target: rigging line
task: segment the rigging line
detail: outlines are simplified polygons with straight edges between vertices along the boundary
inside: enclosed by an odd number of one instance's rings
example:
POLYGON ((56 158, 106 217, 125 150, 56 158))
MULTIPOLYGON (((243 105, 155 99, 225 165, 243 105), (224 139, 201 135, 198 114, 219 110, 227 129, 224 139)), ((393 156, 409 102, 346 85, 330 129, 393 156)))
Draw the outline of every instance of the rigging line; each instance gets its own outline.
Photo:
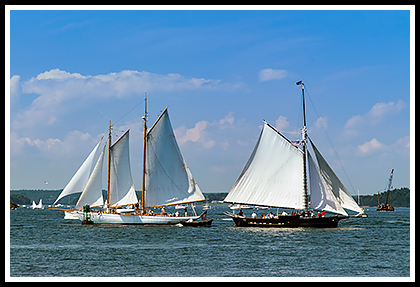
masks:
POLYGON ((143 99, 141 102, 136 105, 125 114, 116 121, 113 123, 111 127, 113 126, 121 120, 132 111, 141 104, 145 102, 144 101, 143 99))
MULTIPOLYGON (((354 195, 355 191, 354 187, 345 169, 337 152, 327 131, 325 126, 324 125, 323 121, 320 121, 322 128, 323 128, 328 140, 334 151, 335 156, 336 156, 343 171, 345 175, 345 176, 349 183, 352 189, 354 195)), ((313 108, 314 109, 318 120, 320 117, 320 116, 310 96, 306 86, 305 84, 304 88, 313 108)))

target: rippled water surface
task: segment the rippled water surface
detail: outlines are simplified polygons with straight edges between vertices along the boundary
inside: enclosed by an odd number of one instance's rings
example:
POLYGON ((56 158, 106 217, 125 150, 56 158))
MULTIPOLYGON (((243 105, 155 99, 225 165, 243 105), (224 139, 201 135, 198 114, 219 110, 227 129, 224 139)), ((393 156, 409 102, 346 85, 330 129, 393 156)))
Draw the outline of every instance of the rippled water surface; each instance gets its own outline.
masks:
MULTIPOLYGON (((341 221, 338 228, 328 229, 299 228, 295 229, 259 228, 235 228, 233 221, 227 220, 223 212, 230 209, 226 206, 220 205, 211 207, 207 216, 214 219, 212 227, 148 226, 101 225, 81 226, 80 221, 63 219, 63 213, 46 209, 42 210, 20 209, 10 211, 10 276, 27 276, 32 277, 53 276, 134 277, 151 276, 155 277, 166 276, 198 276, 202 277, 227 276, 254 277, 258 276, 277 277, 335 276, 344 277, 371 276, 377 277, 399 276, 410 276, 410 208, 396 208, 395 212, 376 212, 374 207, 367 210, 368 218, 341 221)), ((201 207, 197 206, 197 212, 201 212, 201 207)), ((246 214, 253 212, 247 209, 246 214)))

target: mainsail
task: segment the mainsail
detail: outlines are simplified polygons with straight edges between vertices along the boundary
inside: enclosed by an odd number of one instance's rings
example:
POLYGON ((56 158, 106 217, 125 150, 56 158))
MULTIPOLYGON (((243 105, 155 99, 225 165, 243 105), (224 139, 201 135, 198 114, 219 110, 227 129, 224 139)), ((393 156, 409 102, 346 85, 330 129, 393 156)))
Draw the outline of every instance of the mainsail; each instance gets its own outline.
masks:
POLYGON ((87 182, 91 173, 92 167, 94 163, 94 159, 97 151, 102 140, 102 138, 97 144, 89 155, 74 175, 60 194, 57 198, 53 204, 54 205, 62 198, 68 195, 81 192, 83 191, 83 189, 87 182))
POLYGON ((190 202, 205 200, 205 198, 200 190, 182 156, 171 125, 167 109, 167 107, 152 127, 148 132, 146 138, 146 159, 145 182, 145 207, 180 204, 190 202))
POLYGON ((109 206, 120 206, 139 203, 136 195, 131 173, 129 153, 129 129, 110 147, 111 158, 110 169, 110 179, 109 202, 109 206))
POLYGON ((256 145, 244 169, 224 201, 226 202, 257 205, 299 209, 304 209, 303 194, 303 182, 302 178, 303 170, 303 154, 301 150, 294 146, 282 135, 273 128, 269 124, 265 123, 256 145))

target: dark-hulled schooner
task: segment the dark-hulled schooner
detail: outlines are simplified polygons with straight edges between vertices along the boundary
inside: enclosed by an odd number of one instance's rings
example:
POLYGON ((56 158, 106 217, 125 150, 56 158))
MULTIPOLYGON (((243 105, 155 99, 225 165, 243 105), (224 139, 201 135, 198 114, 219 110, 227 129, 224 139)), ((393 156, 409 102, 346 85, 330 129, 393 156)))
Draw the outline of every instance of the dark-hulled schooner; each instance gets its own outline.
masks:
POLYGON ((224 213, 231 217, 237 226, 268 227, 337 227, 340 220, 363 215, 364 209, 359 206, 347 190, 308 136, 306 125, 304 84, 301 80, 295 84, 302 86, 303 112, 302 140, 298 142, 291 141, 265 121, 260 135, 253 151, 241 174, 224 200, 228 203, 293 209, 297 210, 289 215, 279 215, 268 218, 247 217, 230 213, 224 213), (325 211, 333 216, 327 215, 315 216, 313 211, 325 211), (308 148, 309 142, 316 159, 317 165, 308 148), (349 216, 346 209, 358 213, 354 216, 349 216))

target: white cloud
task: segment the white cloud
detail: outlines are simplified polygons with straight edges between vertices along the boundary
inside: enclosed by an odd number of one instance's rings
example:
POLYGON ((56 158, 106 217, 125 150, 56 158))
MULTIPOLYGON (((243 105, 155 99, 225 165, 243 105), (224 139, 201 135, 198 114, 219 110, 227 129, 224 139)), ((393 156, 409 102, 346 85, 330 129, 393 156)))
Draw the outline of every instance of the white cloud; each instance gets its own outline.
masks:
POLYGON ((231 112, 229 112, 228 115, 224 116, 226 117, 222 119, 218 122, 222 125, 226 124, 224 123, 229 123, 231 126, 234 122, 234 120, 233 113, 231 112))
POLYGON ((316 120, 315 125, 318 128, 322 128, 326 129, 328 127, 328 123, 327 122, 328 118, 326 117, 320 117, 316 120))
POLYGON ((356 155, 363 156, 374 154, 384 155, 389 154, 396 154, 399 156, 409 156, 410 152, 410 136, 405 136, 405 137, 397 139, 396 142, 388 146, 382 143, 375 138, 358 146, 356 151, 356 155))
POLYGON ((287 73, 287 71, 285 70, 274 70, 270 68, 266 69, 264 69, 259 72, 259 80, 260 82, 272 80, 280 80, 286 77, 287 73))
POLYGON ((278 116, 280 117, 276 120, 276 129, 279 131, 284 131, 284 129, 285 129, 289 126, 289 122, 287 121, 287 117, 282 116, 278 116))
POLYGON ((391 101, 387 103, 381 102, 377 103, 373 106, 369 112, 362 116, 360 115, 356 115, 351 118, 346 122, 345 127, 350 128, 355 127, 361 124, 365 125, 374 126, 381 122, 387 117, 398 114, 408 105, 404 101, 400 99, 397 103, 391 101))
POLYGON ((188 141, 201 143, 204 147, 209 148, 215 145, 215 141, 211 140, 210 141, 207 137, 208 133, 205 130, 210 123, 207 121, 200 121, 195 124, 194 128, 188 129, 184 127, 180 127, 178 128, 174 131, 178 142, 180 146, 184 145, 188 141))
POLYGON ((64 80, 72 78, 81 79, 85 79, 91 76, 84 76, 79 73, 71 73, 57 69, 52 69, 49 71, 47 71, 36 76, 38 77, 35 78, 31 78, 31 82, 35 81, 36 80, 46 80, 51 79, 60 80, 64 80))
POLYGON ((10 138, 11 156, 20 156, 31 150, 31 154, 39 154, 44 158, 72 158, 76 156, 83 156, 89 152, 87 149, 92 148, 96 143, 97 139, 92 137, 89 133, 85 133, 75 130, 67 134, 64 140, 62 140, 55 138, 49 138, 46 140, 36 139, 32 139, 28 137, 20 137, 20 139, 16 133, 11 133, 10 138))
POLYGON ((15 75, 11 77, 10 82, 10 101, 11 105, 13 105, 15 104, 19 101, 21 93, 22 89, 21 91, 20 77, 19 75, 15 75))
POLYGON ((372 139, 372 140, 361 145, 358 145, 358 148, 361 154, 364 155, 370 154, 375 152, 379 152, 385 150, 386 148, 386 146, 382 143, 381 143, 375 138, 372 139))

